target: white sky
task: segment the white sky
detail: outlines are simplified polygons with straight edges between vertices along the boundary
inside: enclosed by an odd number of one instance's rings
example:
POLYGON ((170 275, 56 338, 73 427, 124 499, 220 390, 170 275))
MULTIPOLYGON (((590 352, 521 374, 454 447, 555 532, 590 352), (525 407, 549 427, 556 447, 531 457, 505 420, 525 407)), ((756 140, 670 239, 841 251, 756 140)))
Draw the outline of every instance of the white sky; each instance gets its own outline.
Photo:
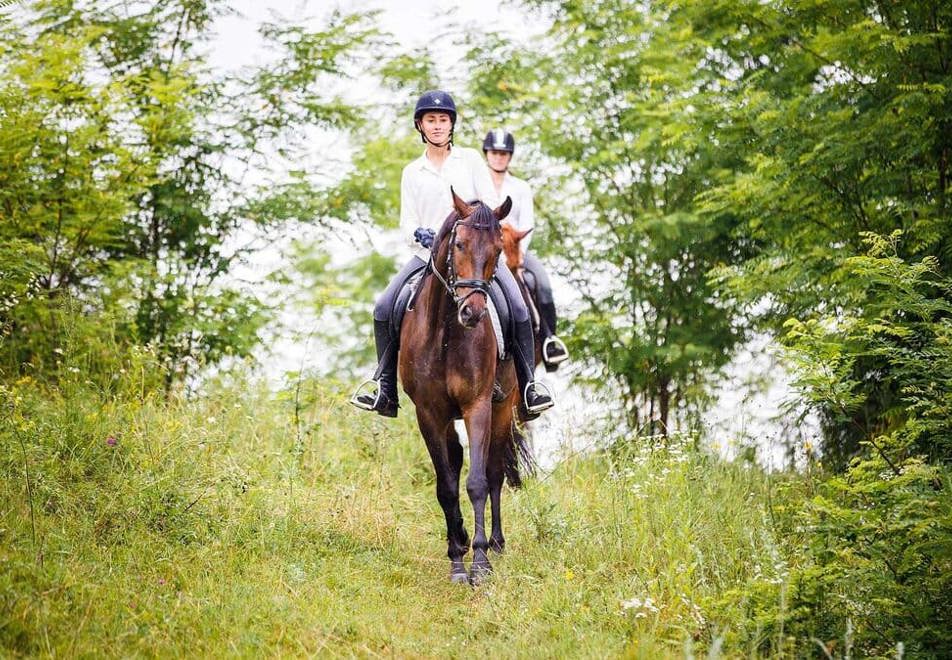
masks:
POLYGON ((267 53, 260 48, 261 42, 256 30, 257 25, 278 16, 298 21, 308 18, 313 19, 316 27, 336 8, 347 13, 379 10, 378 23, 382 29, 392 34, 397 42, 406 50, 428 46, 439 47, 437 37, 444 33, 450 22, 479 25, 490 31, 502 32, 520 42, 545 29, 544 25, 535 24, 517 9, 507 3, 501 3, 497 0, 471 0, 464 2, 451 2, 447 0, 402 0, 398 2, 379 0, 341 0, 337 2, 321 2, 313 0, 273 0, 266 2, 251 0, 235 0, 230 4, 240 15, 220 19, 218 26, 218 42, 212 54, 212 65, 223 68, 232 68, 266 61, 267 53))

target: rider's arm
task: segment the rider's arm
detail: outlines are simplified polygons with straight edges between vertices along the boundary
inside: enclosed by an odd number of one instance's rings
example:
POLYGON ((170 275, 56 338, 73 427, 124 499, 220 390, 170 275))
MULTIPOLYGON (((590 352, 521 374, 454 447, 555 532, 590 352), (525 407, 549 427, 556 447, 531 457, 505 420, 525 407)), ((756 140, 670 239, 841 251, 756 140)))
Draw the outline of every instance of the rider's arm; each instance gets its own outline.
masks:
POLYGON ((405 243, 409 248, 411 253, 424 261, 429 260, 429 250, 421 246, 414 234, 418 228, 430 226, 421 218, 420 209, 426 207, 420 198, 420 182, 414 180, 414 172, 419 171, 412 163, 403 170, 401 182, 400 227, 400 233, 405 243))
POLYGON ((499 198, 492 180, 488 166, 481 156, 474 150, 471 149, 467 151, 469 156, 473 175, 473 185, 477 198, 493 209, 499 206, 503 202, 499 198))
POLYGON ((420 247, 416 244, 413 234, 415 230, 422 225, 416 209, 416 197, 409 172, 409 168, 405 168, 402 173, 401 184, 400 209, 400 232, 402 237, 406 244, 412 248, 420 247))

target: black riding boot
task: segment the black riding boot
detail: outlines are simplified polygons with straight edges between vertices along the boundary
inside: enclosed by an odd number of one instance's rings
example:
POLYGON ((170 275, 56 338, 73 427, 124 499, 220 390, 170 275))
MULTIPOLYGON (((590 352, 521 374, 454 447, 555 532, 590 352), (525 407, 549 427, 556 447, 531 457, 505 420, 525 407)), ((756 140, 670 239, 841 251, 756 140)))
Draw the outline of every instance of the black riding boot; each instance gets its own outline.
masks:
POLYGON ((516 347, 514 354, 514 360, 519 388, 522 395, 521 400, 523 411, 527 419, 536 419, 540 413, 554 405, 552 398, 544 392, 537 391, 534 376, 534 340, 531 320, 515 323, 516 347))
POLYGON ((555 335, 556 321, 557 323, 556 311, 554 303, 540 303, 538 307, 541 320, 541 325, 543 344, 542 356, 547 372, 556 372, 560 363, 568 358, 568 353, 564 343, 555 335))
POLYGON ((381 321, 374 319, 374 330, 376 349, 379 362, 376 379, 377 390, 375 394, 371 393, 357 395, 351 401, 358 407, 368 410, 372 410, 385 417, 396 417, 398 406, 397 381, 397 372, 399 340, 391 338, 389 330, 389 321, 381 321))

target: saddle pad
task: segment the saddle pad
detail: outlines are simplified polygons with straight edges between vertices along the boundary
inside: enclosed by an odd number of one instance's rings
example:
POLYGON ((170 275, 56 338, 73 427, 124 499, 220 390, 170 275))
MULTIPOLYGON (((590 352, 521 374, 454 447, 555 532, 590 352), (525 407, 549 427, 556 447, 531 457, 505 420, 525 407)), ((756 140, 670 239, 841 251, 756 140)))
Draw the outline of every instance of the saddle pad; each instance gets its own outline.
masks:
POLYGON ((488 298, 488 310, 494 332, 497 340, 498 356, 499 361, 506 359, 506 347, 502 325, 496 307, 491 298, 488 298))

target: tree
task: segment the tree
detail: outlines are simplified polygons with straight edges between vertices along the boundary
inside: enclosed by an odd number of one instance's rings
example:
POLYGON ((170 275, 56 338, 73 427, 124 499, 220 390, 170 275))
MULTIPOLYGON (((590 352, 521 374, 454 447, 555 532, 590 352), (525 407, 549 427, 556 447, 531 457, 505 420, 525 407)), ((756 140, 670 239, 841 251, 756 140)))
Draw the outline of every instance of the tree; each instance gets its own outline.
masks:
MULTIPOLYGON (((743 163, 733 176, 705 194, 705 211, 714 216, 742 217, 734 236, 753 247, 750 258, 719 272, 724 291, 759 304, 759 324, 782 336, 786 320, 822 319, 833 325, 877 317, 881 302, 866 276, 849 267, 849 258, 865 254, 864 239, 870 233, 886 236, 901 230, 903 239, 896 243, 898 258, 915 261, 934 256, 937 276, 946 276, 952 266, 952 231, 948 200, 952 116, 950 59, 952 11, 943 3, 905 1, 897 3, 839 1, 819 3, 711 3, 683 9, 679 20, 702 34, 723 69, 727 93, 720 144, 743 163)), ((843 468, 851 456, 863 451, 861 441, 902 423, 904 381, 882 355, 859 352, 853 355, 850 377, 861 400, 847 420, 840 410, 819 406, 826 434, 825 448, 832 465, 843 468)))
MULTIPOLYGON (((45 256, 26 294, 54 305, 63 297, 79 297, 90 311, 107 307, 125 311, 127 338, 154 345, 165 363, 168 385, 199 363, 215 363, 227 354, 246 355, 255 344, 269 304, 226 279, 230 270, 249 250, 238 242, 255 228, 266 232, 291 222, 322 223, 327 216, 313 171, 297 171, 288 176, 267 164, 277 158, 299 159, 307 130, 350 128, 357 122, 354 110, 327 91, 331 82, 347 76, 359 46, 369 48, 362 56, 371 57, 376 34, 365 15, 330 14, 327 27, 313 32, 297 25, 267 24, 260 30, 283 54, 272 64, 226 78, 208 72, 200 46, 209 39, 213 18, 227 11, 225 2, 170 0, 141 5, 54 1, 39 3, 27 30, 36 36, 28 48, 22 33, 17 46, 3 51, 5 113, 0 118, 0 156, 9 166, 0 204, 0 226, 7 239, 45 246, 45 256), (260 167, 261 185, 249 186, 245 173, 260 167)), ((42 359, 44 349, 32 338, 56 334, 43 331, 43 305, 36 303, 9 310, 9 357, 17 365, 42 359)))
POLYGON ((720 182, 727 166, 715 140, 717 127, 702 111, 717 95, 714 73, 691 55, 697 48, 693 35, 668 19, 666 8, 618 1, 593 4, 530 2, 554 21, 541 47, 501 58, 499 48, 507 48, 498 37, 476 43, 470 53, 477 106, 517 129, 521 142, 538 144, 550 173, 552 162, 563 165, 565 176, 549 175, 535 193, 552 238, 566 260, 564 272, 582 293, 585 304, 572 324, 571 349, 591 365, 590 381, 617 385, 633 425, 663 433, 676 422, 690 422, 704 406, 708 378, 727 362, 744 332, 732 323, 733 303, 708 284, 709 269, 738 258, 740 250, 730 237, 734 221, 726 215, 714 218, 697 213, 695 195, 720 182))

